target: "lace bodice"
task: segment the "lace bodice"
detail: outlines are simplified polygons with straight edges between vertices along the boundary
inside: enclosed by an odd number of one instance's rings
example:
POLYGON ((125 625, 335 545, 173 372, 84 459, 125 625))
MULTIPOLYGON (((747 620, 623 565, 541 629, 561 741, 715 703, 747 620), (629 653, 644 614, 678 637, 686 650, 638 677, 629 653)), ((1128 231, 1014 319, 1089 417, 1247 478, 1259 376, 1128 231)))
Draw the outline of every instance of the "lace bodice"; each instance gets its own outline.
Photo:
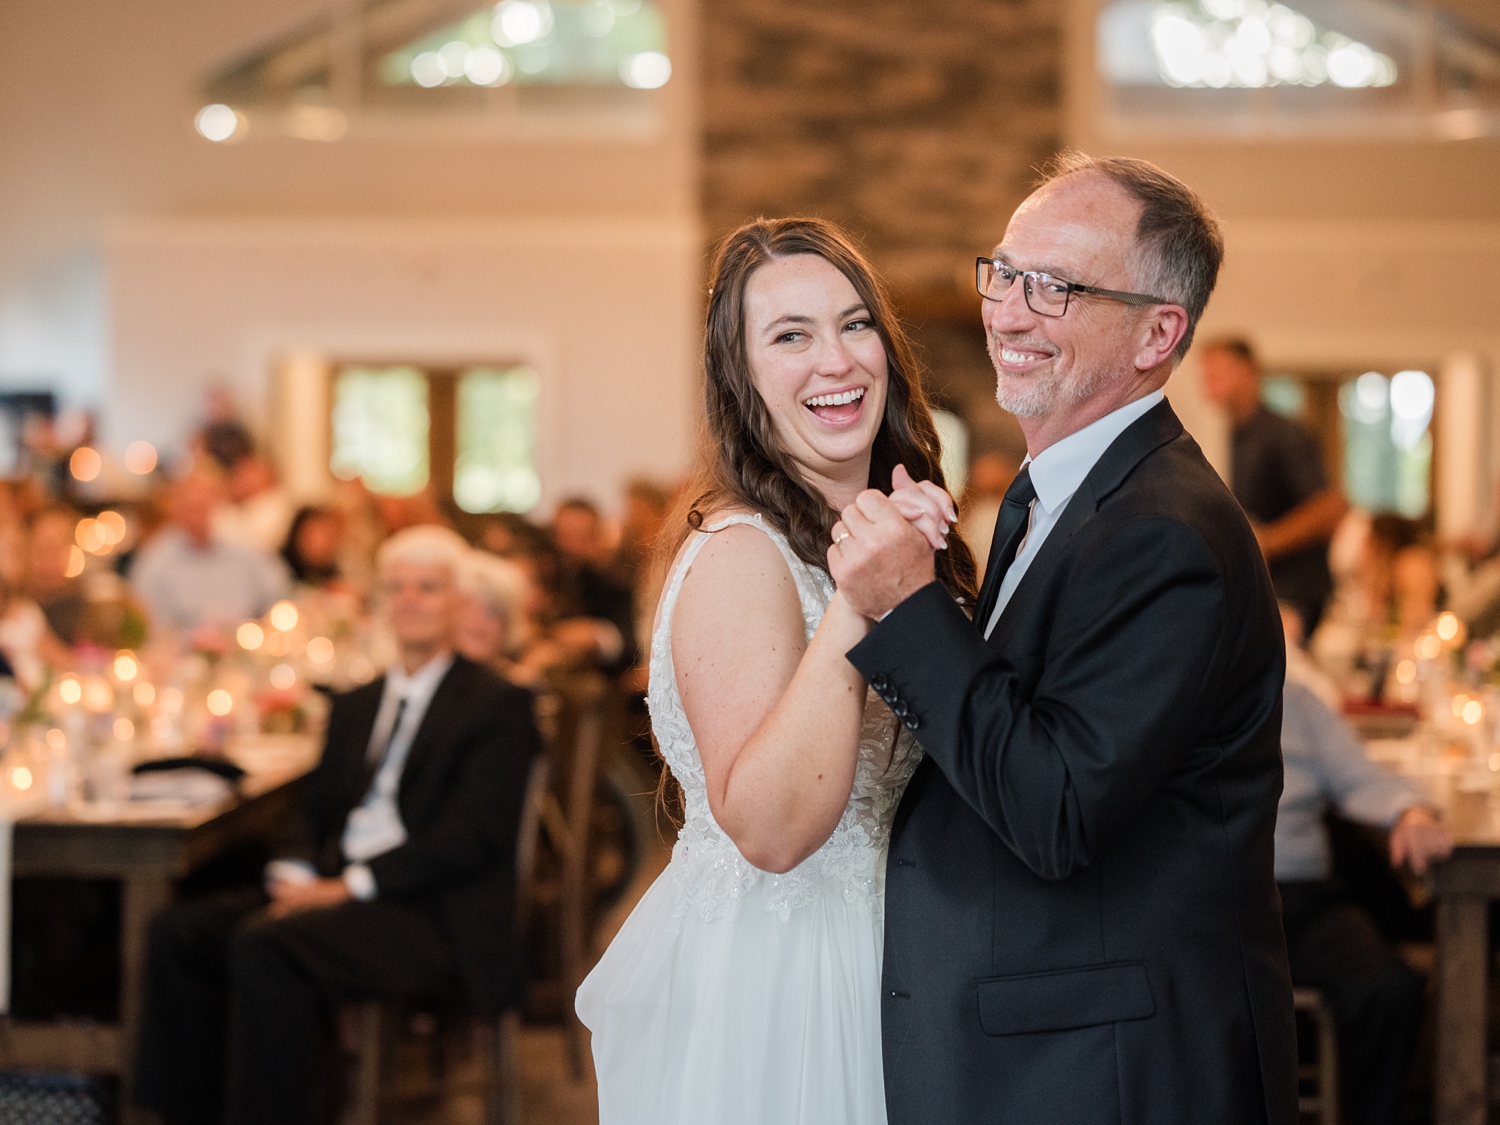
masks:
POLYGON ((677 687, 671 648, 673 610, 685 576, 711 532, 736 523, 756 526, 773 540, 785 559, 797 588, 807 639, 811 639, 832 597, 833 585, 827 574, 799 560, 783 536, 757 515, 732 515, 695 536, 682 550, 665 587, 651 646, 648 703, 654 732, 663 755, 684 793, 684 823, 674 848, 672 864, 688 909, 706 921, 729 915, 738 901, 763 882, 767 884, 766 909, 786 918, 822 894, 839 894, 849 901, 877 899, 883 885, 885 856, 892 818, 903 789, 922 757, 919 745, 872 690, 868 694, 851 798, 831 838, 801 865, 782 875, 765 872, 748 863, 715 821, 709 807, 703 768, 677 687))

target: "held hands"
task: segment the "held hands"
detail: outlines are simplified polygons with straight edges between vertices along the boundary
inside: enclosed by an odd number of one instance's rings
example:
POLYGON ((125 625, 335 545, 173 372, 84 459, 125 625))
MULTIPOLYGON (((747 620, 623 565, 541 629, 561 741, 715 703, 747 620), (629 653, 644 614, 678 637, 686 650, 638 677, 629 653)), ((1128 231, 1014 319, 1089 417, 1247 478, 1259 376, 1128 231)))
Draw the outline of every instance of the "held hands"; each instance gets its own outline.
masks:
POLYGON ((1453 832, 1425 807, 1413 806, 1403 813, 1390 835, 1390 858, 1393 866, 1408 865, 1416 875, 1424 875, 1432 863, 1445 859, 1451 854, 1454 845, 1453 832))
POLYGON ((272 918, 280 918, 309 909, 333 906, 349 900, 352 896, 344 880, 339 878, 319 878, 308 881, 277 879, 268 885, 267 890, 272 900, 268 910, 272 918))
POLYGON ((929 481, 914 482, 903 466, 897 466, 892 475, 893 491, 889 497, 873 489, 862 492, 843 514, 832 530, 833 545, 828 553, 830 573, 846 599, 858 613, 876 620, 935 578, 935 551, 946 548, 946 536, 957 514, 949 495, 929 481))

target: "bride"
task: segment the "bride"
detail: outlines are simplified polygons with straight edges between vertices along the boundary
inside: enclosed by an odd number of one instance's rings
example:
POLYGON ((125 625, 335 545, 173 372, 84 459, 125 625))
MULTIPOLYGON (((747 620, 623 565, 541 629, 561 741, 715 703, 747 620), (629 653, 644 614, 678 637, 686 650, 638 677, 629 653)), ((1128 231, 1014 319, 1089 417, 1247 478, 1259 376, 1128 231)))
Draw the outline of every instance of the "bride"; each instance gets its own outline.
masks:
MULTIPOLYGON (((834 589, 826 567, 830 527, 863 489, 907 486, 904 513, 939 547, 956 515, 943 487, 937 435, 907 341, 869 264, 836 228, 818 219, 788 219, 750 223, 726 239, 717 256, 706 327, 707 442, 697 491, 660 601, 651 649, 649 703, 656 740, 683 793, 685 817, 669 866, 646 894, 578 993, 576 1009, 593 1034, 601 1125, 870 1125, 885 1122, 879 1019, 884 867, 892 815, 921 751, 844 657, 870 626, 834 589)), ((975 563, 956 535, 938 555, 938 575, 955 596, 972 596, 975 563)))

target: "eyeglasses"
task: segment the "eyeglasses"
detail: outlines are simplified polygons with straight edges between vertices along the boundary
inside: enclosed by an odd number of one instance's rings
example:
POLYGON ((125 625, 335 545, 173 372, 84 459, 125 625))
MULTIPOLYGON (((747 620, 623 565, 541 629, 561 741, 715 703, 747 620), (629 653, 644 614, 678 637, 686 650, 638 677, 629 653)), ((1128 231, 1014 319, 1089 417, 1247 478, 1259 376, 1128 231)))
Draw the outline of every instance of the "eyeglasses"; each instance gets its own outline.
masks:
POLYGON ((987 300, 1003 301, 1017 277, 1023 278, 1023 294, 1027 307, 1038 315, 1057 318, 1065 315, 1072 295, 1076 292, 1107 298, 1138 306, 1176 303, 1154 296, 1111 290, 1062 280, 1044 272, 1019 270, 1000 259, 977 257, 976 262, 976 277, 978 293, 987 300))

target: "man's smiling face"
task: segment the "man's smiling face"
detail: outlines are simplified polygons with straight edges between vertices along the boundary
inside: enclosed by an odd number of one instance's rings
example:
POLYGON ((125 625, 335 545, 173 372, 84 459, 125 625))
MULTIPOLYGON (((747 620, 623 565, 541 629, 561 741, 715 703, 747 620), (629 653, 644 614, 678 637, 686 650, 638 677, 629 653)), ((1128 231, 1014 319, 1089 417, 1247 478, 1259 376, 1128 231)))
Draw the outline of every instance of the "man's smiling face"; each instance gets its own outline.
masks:
MULTIPOLYGON (((1083 402, 1133 369, 1130 333, 1141 313, 1124 303, 1074 292, 1063 317, 1044 317, 1032 311, 1024 300, 1022 280, 1018 278, 1002 301, 984 300, 982 314, 989 351, 997 372, 997 400, 1003 409, 1022 417, 1042 417, 1083 402)), ((1102 174, 1080 173, 1051 183, 1026 200, 1016 212, 993 255, 1018 269, 1045 272, 1065 281, 1127 291, 1139 291, 1135 232, 1142 206, 1102 174)))

